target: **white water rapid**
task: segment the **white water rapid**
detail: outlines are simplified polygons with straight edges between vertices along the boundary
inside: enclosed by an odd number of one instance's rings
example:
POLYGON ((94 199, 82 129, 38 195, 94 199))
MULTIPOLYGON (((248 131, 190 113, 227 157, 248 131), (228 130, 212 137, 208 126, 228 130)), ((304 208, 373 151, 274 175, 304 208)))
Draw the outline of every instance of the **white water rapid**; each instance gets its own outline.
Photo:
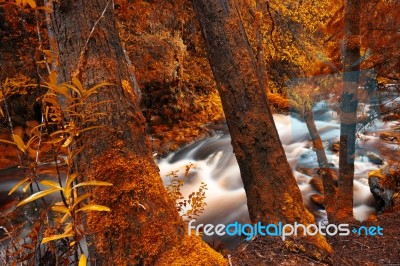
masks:
MULTIPOLYGON (((198 218, 197 223, 226 224, 237 221, 241 223, 249 223, 246 201, 246 196, 243 187, 237 162, 232 150, 230 135, 226 133, 217 133, 215 136, 198 141, 170 154, 165 158, 159 159, 158 163, 164 183, 168 186, 169 180, 166 176, 172 171, 178 170, 183 175, 186 165, 193 163, 188 180, 184 186, 183 192, 187 194, 198 190, 201 181, 207 183, 206 201, 207 205, 203 214, 198 218)), ((312 177, 296 170, 300 168, 308 168, 313 169, 318 167, 316 155, 312 148, 306 125, 298 119, 287 115, 275 114, 274 119, 288 160, 303 196, 305 204, 318 220, 326 217, 326 212, 310 201, 309 196, 317 193, 309 183, 312 177)), ((370 162, 366 156, 362 156, 367 151, 378 152, 375 147, 377 142, 381 143, 376 133, 390 125, 379 123, 365 135, 360 134, 357 144, 357 154, 355 166, 354 195, 354 213, 356 220, 365 220, 370 214, 375 212, 374 201, 368 185, 368 172, 381 167, 370 162)), ((315 108, 316 125, 327 147, 329 142, 339 138, 339 125, 332 112, 321 104, 315 108)), ((326 148, 328 160, 337 168, 339 160, 338 154, 326 148)))

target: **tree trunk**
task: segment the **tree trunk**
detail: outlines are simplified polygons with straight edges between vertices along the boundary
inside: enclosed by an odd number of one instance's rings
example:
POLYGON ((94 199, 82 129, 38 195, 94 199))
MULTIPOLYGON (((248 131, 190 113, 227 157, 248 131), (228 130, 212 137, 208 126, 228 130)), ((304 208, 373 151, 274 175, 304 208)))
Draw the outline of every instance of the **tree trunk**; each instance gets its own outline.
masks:
POLYGON ((335 185, 336 176, 336 172, 331 168, 327 159, 325 151, 323 145, 322 140, 316 126, 314 119, 313 110, 306 110, 303 115, 304 120, 308 129, 313 145, 313 147, 316 153, 317 157, 318 164, 321 172, 320 175, 322 179, 324 190, 324 206, 326 210, 328 217, 328 221, 332 220, 336 204, 336 198, 337 188, 335 185))
POLYGON ((299 106, 296 102, 291 102, 287 99, 285 99, 278 95, 274 94, 268 94, 269 101, 270 105, 275 107, 278 111, 285 112, 293 112, 299 115, 304 121, 306 125, 311 139, 313 144, 313 148, 316 153, 318 165, 320 169, 320 175, 322 179, 324 194, 324 206, 327 212, 328 220, 332 220, 334 216, 336 201, 337 186, 335 185, 335 181, 337 181, 337 175, 335 171, 331 168, 327 159, 322 140, 315 123, 314 118, 313 110, 309 107, 305 106, 299 106))
MULTIPOLYGON (((314 218, 304 206, 301 194, 286 158, 282 145, 269 108, 265 92, 260 87, 257 72, 257 64, 243 29, 237 9, 233 0, 193 0, 194 8, 201 25, 203 36, 205 40, 213 73, 216 80, 224 111, 231 136, 233 149, 238 162, 247 198, 247 204, 252 222, 273 223, 292 223, 296 221, 305 224, 314 223, 314 218)), ((331 251, 324 238, 319 236, 317 244, 326 251, 331 251)))
POLYGON ((89 98, 87 102, 111 101, 100 105, 96 111, 108 114, 98 121, 104 128, 84 134, 84 149, 76 162, 79 166, 83 178, 90 180, 101 180, 113 183, 112 187, 98 187, 93 190, 94 202, 112 208, 110 213, 91 212, 87 216, 87 230, 95 233, 89 246, 90 259, 93 265, 152 265, 166 261, 172 264, 176 261, 191 261, 195 264, 212 263, 217 266, 225 263, 221 255, 212 250, 197 238, 187 236, 186 227, 176 211, 174 202, 168 196, 160 178, 158 168, 153 159, 145 132, 145 120, 139 108, 136 94, 134 88, 135 81, 120 42, 113 9, 113 1, 101 0, 65 0, 53 2, 50 27, 56 48, 59 54, 58 76, 60 82, 70 81, 72 77, 77 77, 87 88, 105 81, 116 85, 99 89, 98 93, 89 98))
POLYGON ((360 52, 360 20, 361 0, 347 0, 345 4, 345 38, 344 43, 345 47, 344 56, 343 81, 343 91, 341 96, 340 109, 340 139, 339 162, 339 171, 338 194, 335 218, 337 221, 353 219, 353 187, 354 171, 355 149, 357 117, 358 98, 357 93, 359 84, 360 52))

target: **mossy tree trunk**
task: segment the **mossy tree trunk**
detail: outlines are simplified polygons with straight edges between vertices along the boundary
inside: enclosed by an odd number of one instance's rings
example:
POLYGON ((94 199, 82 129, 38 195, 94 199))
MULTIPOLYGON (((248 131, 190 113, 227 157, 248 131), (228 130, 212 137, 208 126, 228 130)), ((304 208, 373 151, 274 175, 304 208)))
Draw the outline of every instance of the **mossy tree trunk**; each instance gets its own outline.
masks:
POLYGON ((353 220, 353 186, 354 172, 355 150, 356 134, 357 118, 359 75, 360 63, 360 22, 361 0, 347 0, 345 3, 345 29, 343 73, 343 90, 340 102, 340 139, 339 162, 339 170, 338 193, 335 214, 335 220, 339 221, 344 220, 353 220))
POLYGON ((97 111, 108 114, 98 121, 104 128, 84 134, 84 150, 76 161, 84 179, 107 181, 113 183, 113 187, 98 187, 93 190, 93 202, 111 207, 110 213, 91 212, 87 216, 86 229, 94 234, 89 245, 90 260, 93 265, 154 265, 163 260, 171 262, 189 259, 195 263, 212 263, 219 265, 224 263, 222 257, 209 248, 197 238, 190 239, 187 235, 186 227, 175 209, 175 204, 168 196, 159 175, 159 170, 154 161, 145 132, 145 120, 139 107, 134 85, 135 81, 121 45, 117 30, 112 1, 104 0, 65 0, 53 2, 50 23, 51 34, 54 38, 53 47, 59 54, 58 76, 60 82, 70 81, 72 76, 78 78, 87 88, 105 81, 115 85, 99 89, 98 93, 89 98, 88 102, 110 101, 97 106, 97 111), (180 251, 171 254, 175 249, 180 251))
MULTIPOLYGON (((257 64, 245 34, 234 0, 194 0, 193 5, 201 26, 206 45, 213 74, 216 80, 224 111, 231 136, 233 149, 238 162, 247 198, 247 204, 252 222, 275 223, 281 222, 286 223, 300 222, 304 224, 314 223, 314 219, 304 205, 300 191, 287 160, 270 110, 265 92, 260 86, 259 78, 257 74, 257 64)), ((330 247, 322 237, 318 236, 316 243, 323 250, 330 251, 330 247)))

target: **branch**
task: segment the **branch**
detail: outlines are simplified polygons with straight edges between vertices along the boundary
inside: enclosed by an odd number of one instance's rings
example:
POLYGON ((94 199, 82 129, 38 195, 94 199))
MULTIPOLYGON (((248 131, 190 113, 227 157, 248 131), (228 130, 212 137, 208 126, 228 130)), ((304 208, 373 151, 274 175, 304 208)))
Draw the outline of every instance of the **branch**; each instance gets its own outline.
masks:
POLYGON ((275 43, 273 39, 273 34, 275 30, 275 22, 272 15, 271 10, 272 9, 277 13, 278 13, 277 11, 270 7, 269 2, 268 0, 266 3, 267 10, 272 23, 270 35, 271 41, 273 46, 276 51, 277 49, 275 43))

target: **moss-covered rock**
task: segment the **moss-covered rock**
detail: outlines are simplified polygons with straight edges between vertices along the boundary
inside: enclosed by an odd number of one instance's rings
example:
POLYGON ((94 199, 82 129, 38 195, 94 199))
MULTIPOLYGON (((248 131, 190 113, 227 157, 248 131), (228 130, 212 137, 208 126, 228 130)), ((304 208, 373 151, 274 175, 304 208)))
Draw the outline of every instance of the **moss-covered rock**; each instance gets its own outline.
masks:
POLYGON ((375 198, 376 204, 376 208, 378 212, 382 212, 391 211, 395 206, 400 208, 400 194, 399 196, 400 188, 400 170, 377 170, 369 172, 369 184, 371 192, 375 198))

